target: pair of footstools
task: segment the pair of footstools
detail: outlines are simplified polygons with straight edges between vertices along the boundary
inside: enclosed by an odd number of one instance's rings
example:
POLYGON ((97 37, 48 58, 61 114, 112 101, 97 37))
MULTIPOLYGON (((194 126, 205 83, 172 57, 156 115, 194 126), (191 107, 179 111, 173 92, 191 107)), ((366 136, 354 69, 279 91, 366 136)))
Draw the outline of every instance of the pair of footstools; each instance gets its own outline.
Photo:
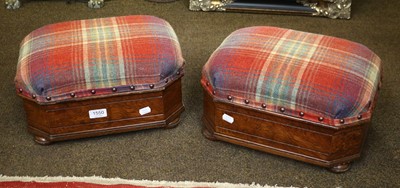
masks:
MULTIPOLYGON (((250 27, 234 31, 210 57, 203 69, 201 83, 204 89, 204 134, 207 138, 225 141, 329 168, 336 172, 347 171, 349 163, 360 156, 380 84, 381 68, 379 57, 363 45, 338 38, 273 27, 250 27)), ((66 22, 44 26, 32 32, 22 41, 15 83, 17 92, 23 99, 28 121, 28 129, 35 137, 35 141, 41 144, 64 140, 159 127, 172 128, 178 124, 183 108, 181 86, 184 62, 178 39, 170 25, 164 20, 150 16, 126 16, 66 22)))

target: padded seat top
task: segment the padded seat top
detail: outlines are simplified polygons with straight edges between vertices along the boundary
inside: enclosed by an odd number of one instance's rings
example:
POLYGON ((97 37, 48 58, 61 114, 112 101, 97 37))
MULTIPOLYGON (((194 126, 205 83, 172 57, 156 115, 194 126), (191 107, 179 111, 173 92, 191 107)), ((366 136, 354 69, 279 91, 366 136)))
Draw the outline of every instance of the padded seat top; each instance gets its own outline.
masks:
POLYGON ((227 37, 211 56, 203 68, 201 84, 217 100, 236 103, 235 104, 295 117, 324 124, 337 126, 351 123, 370 118, 376 92, 380 82, 381 70, 381 60, 377 55, 363 45, 343 39, 327 36, 274 27, 248 27, 236 31, 227 37))
POLYGON ((22 96, 41 104, 51 103, 69 100, 77 100, 108 95, 163 88, 168 82, 181 76, 184 62, 178 39, 173 29, 167 21, 151 16, 138 15, 136 16, 127 16, 71 21, 53 24, 42 27, 32 32, 24 38, 20 46, 20 53, 15 80, 17 92, 22 96))

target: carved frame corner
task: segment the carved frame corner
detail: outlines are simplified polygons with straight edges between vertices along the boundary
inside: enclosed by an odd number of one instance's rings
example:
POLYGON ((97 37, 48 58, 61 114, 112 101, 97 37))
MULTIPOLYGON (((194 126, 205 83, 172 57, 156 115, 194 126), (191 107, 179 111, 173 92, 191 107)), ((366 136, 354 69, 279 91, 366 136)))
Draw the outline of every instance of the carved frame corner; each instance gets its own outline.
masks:
POLYGON ((309 7, 315 10, 317 12, 312 15, 317 16, 323 16, 334 19, 340 18, 338 19, 350 19, 351 17, 351 8, 352 0, 297 0, 297 2, 309 7))
POLYGON ((226 11, 225 6, 231 3, 233 3, 233 0, 218 0, 220 1, 212 0, 190 0, 190 2, 189 9, 193 11, 226 11))
POLYGON ((21 4, 20 0, 5 0, 4 2, 6 9, 12 10, 17 9, 19 9, 21 5, 21 4))

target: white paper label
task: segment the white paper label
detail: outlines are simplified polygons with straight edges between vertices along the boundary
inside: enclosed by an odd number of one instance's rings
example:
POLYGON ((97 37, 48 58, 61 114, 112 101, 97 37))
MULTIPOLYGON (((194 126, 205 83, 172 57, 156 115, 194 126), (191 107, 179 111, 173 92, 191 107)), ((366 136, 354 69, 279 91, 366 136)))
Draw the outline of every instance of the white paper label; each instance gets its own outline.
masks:
POLYGON ((222 119, 227 122, 231 124, 234 122, 234 118, 233 117, 226 114, 223 114, 222 119))
POLYGON ((151 109, 148 105, 147 107, 141 108, 139 111, 140 115, 144 115, 150 113, 151 111, 151 109))
POLYGON ((107 111, 104 107, 104 109, 100 109, 92 110, 89 111, 89 118, 91 119, 100 118, 107 117, 107 111))

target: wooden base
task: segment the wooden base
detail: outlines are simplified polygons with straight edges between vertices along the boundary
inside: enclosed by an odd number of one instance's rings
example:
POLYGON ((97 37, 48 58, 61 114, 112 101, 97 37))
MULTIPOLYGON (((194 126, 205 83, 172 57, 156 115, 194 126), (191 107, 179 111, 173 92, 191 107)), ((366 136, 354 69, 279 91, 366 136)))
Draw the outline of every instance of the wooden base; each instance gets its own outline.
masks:
POLYGON ((162 89, 136 93, 127 94, 77 101, 65 102, 48 105, 40 105, 24 98, 24 107, 26 111, 28 123, 28 131, 34 135, 34 141, 42 145, 47 145, 53 142, 65 140, 96 136, 155 128, 174 128, 180 123, 180 114, 185 110, 182 102, 181 83, 180 78, 162 89), (106 117, 90 119, 89 114, 89 110, 106 109, 107 113, 106 117), (138 110, 149 107, 151 112, 141 115, 138 110))
POLYGON ((324 167, 335 173, 339 173, 344 172, 350 169, 350 163, 360 157, 369 122, 361 122, 357 124, 339 126, 341 127, 328 126, 300 119, 266 111, 262 109, 256 109, 245 106, 241 106, 228 102, 216 100, 209 93, 205 91, 204 98, 204 109, 203 120, 204 124, 203 135, 210 140, 220 140, 273 154, 282 156, 312 164, 324 167), (223 114, 227 114, 234 119, 232 124, 222 119, 223 114))

